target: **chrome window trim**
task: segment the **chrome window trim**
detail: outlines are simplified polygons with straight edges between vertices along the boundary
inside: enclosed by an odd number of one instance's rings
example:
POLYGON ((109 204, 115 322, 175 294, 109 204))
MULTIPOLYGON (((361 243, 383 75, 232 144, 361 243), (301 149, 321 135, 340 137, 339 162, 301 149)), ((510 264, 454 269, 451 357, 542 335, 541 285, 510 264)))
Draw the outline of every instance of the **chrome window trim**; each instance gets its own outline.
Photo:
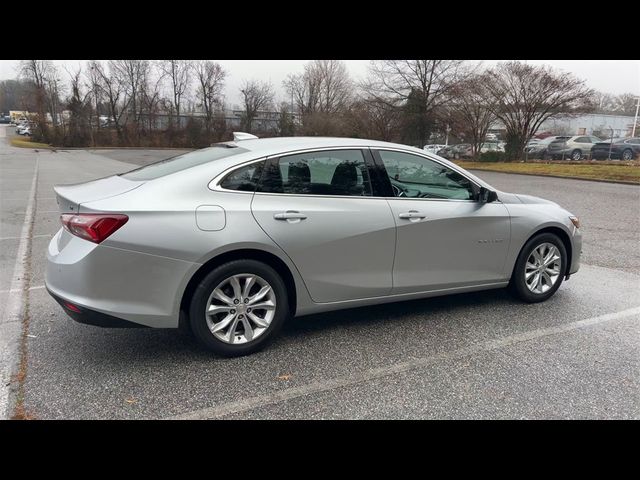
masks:
MULTIPOLYGON (((213 191, 228 193, 256 195, 272 195, 292 197, 333 198, 370 199, 401 200, 406 200, 432 202, 451 202, 480 203, 476 200, 462 199, 443 199, 377 196, 372 195, 362 196, 340 195, 301 194, 283 193, 261 192, 252 192, 226 189, 220 186, 220 182, 228 175, 239 169, 251 164, 276 158, 310 152, 320 152, 330 150, 360 150, 365 149, 391 151, 410 154, 427 159, 445 167, 454 170, 465 178, 474 185, 480 189, 481 185, 466 176, 464 172, 445 164, 430 156, 427 152, 424 154, 409 150, 397 148, 373 146, 369 145, 355 146, 348 146, 319 147, 293 150, 266 156, 244 162, 240 164, 229 167, 214 177, 208 184, 208 188, 213 191)), ((502 203, 499 199, 491 203, 502 203)))

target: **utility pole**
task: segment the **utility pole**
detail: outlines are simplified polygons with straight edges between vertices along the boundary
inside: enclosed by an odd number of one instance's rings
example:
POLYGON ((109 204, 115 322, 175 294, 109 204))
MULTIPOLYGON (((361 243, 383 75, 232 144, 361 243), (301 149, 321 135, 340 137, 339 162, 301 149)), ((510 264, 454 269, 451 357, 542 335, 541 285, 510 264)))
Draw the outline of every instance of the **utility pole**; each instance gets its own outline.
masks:
POLYGON ((608 160, 611 160, 611 154, 613 143, 614 131, 612 127, 610 125, 611 134, 609 151, 608 158, 608 160))
POLYGON ((638 124, 638 115, 640 107, 640 97, 638 97, 637 100, 636 110, 634 119, 634 123, 632 129, 632 137, 635 137, 635 133, 637 122, 638 124))
POLYGON ((447 124, 446 129, 445 146, 448 146, 448 141, 449 133, 451 129, 449 124, 447 124))

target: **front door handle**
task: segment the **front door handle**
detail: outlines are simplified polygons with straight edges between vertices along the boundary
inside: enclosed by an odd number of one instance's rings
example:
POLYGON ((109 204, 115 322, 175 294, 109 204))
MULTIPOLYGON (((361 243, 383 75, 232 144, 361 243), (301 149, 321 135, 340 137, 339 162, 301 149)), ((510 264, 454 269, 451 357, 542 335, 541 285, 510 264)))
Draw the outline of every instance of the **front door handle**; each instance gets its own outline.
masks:
POLYGON ((415 222, 420 220, 426 218, 426 215, 416 210, 411 210, 408 212, 404 212, 399 214, 399 218, 402 219, 408 219, 411 221, 415 222))
POLYGON ((294 223, 298 222, 307 218, 308 217, 304 214, 294 210, 287 210, 286 212, 278 213, 274 214, 274 219, 279 220, 286 220, 290 222, 290 223, 294 223))

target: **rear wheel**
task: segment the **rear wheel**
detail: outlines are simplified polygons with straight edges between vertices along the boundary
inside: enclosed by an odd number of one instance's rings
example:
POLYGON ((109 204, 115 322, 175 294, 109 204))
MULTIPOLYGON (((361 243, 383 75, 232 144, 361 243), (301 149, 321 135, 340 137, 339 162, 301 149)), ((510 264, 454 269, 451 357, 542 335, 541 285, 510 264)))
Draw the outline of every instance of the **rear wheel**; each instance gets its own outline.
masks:
POLYGON ((622 153, 622 160, 629 161, 633 159, 633 151, 630 149, 625 149, 622 153))
POLYGON ((275 337, 289 314, 287 290, 283 281, 275 270, 262 262, 251 260, 236 260, 217 267, 204 278, 196 289, 191 301, 189 313, 192 331, 198 340, 209 349, 222 356, 239 356, 253 353, 263 348, 275 337))
POLYGON ((557 235, 550 233, 542 233, 531 238, 521 250, 512 275, 510 286, 511 290, 517 297, 526 302, 533 303, 544 301, 551 297, 558 289, 562 283, 566 270, 567 254, 564 244, 557 235))

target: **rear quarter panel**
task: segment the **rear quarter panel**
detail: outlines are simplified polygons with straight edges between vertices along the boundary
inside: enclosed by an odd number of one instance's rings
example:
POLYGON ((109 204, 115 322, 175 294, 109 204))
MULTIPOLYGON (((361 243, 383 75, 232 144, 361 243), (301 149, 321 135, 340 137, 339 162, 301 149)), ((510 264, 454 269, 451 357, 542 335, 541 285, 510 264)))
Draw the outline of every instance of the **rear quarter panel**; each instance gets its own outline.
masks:
MULTIPOLYGON (((126 213, 130 221, 103 242, 104 246, 192 263, 193 267, 184 272, 176 271, 178 278, 154 277, 141 270, 137 280, 156 283, 160 289, 163 284, 177 285, 175 292, 165 291, 165 295, 173 295, 173 313, 177 319, 181 299, 188 282, 201 265, 223 253, 244 248, 261 250, 275 255, 287 265, 293 276, 296 286, 299 310, 312 303, 300 274, 291 260, 263 231, 252 216, 250 206, 253 194, 244 192, 215 192, 206 187, 211 178, 204 178, 195 182, 188 179, 173 179, 169 176, 145 184, 136 189, 115 197, 79 205, 81 212, 102 212, 126 213), (224 228, 212 232, 199 229, 196 218, 196 209, 202 205, 222 207, 225 217, 224 228)), ((130 277, 128 283, 136 280, 130 277)))

